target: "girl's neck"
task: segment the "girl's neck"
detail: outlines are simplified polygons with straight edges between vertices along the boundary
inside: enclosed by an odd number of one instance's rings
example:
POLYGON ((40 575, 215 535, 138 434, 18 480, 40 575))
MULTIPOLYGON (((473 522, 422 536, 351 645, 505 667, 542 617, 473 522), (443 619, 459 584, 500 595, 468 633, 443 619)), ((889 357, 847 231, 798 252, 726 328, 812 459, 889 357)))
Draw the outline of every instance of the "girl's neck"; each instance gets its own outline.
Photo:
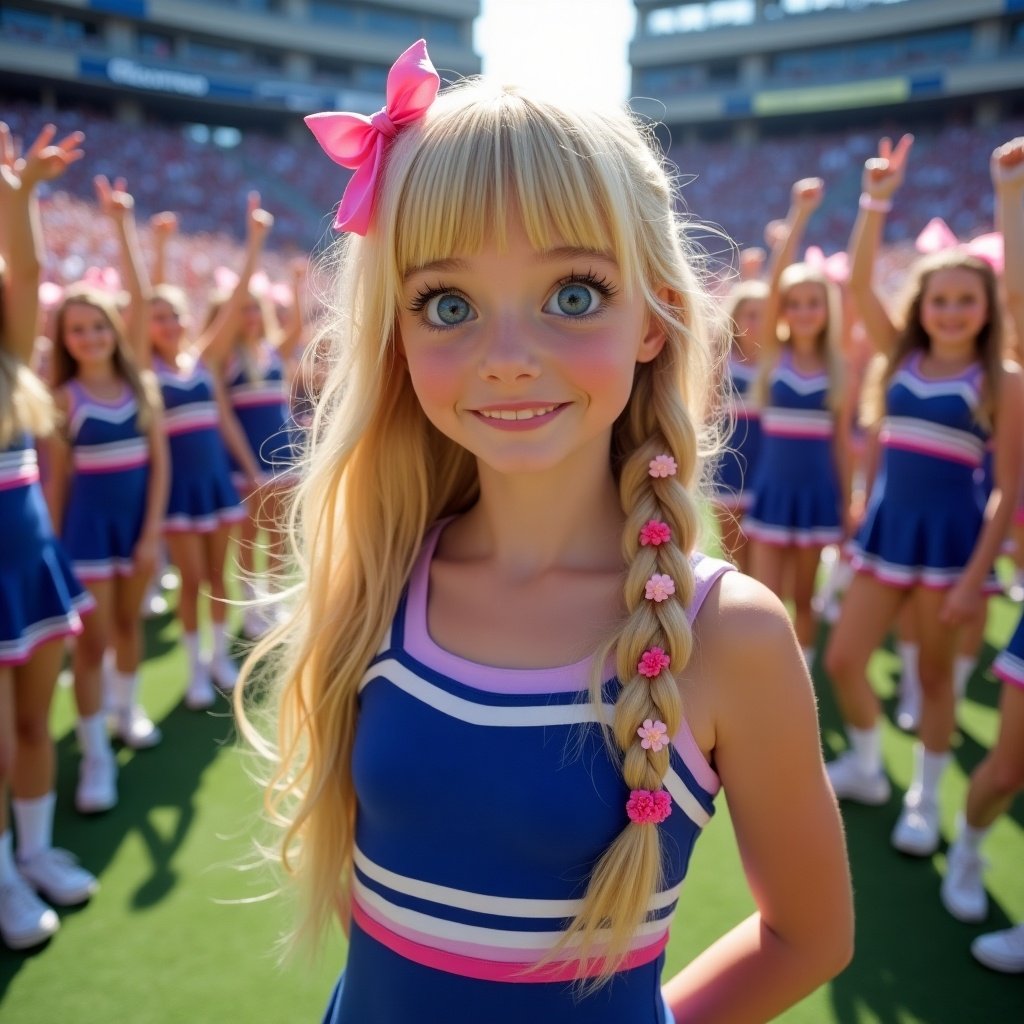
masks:
POLYGON ((812 343, 808 345, 795 344, 791 342, 788 348, 793 366, 799 371, 805 373, 818 372, 826 366, 825 361, 816 344, 812 343))
POLYGON ((978 360, 975 342, 962 345, 943 345, 929 339, 928 347, 922 351, 922 356, 934 369, 952 372, 958 372, 978 360))
POLYGON ((588 451, 579 452, 557 468, 534 474, 505 475, 480 466, 480 499, 448 532, 453 557, 490 561, 498 574, 521 582, 551 570, 614 570, 621 565, 621 542, 623 519, 617 486, 609 466, 607 438, 603 438, 588 451))
POLYGON ((123 382, 114 364, 110 359, 101 362, 91 363, 78 362, 74 376, 81 384, 91 391, 97 394, 112 397, 111 392, 119 392, 123 382))
POLYGON ((741 363, 751 363, 757 361, 757 342, 745 335, 734 337, 731 349, 731 356, 734 361, 741 363))

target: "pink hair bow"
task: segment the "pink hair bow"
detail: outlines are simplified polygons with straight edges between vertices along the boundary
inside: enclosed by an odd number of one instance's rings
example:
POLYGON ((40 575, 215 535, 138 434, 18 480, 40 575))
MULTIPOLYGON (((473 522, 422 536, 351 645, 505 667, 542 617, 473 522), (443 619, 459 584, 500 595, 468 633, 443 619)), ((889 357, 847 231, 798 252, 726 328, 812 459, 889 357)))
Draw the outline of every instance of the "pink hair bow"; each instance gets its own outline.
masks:
POLYGON ((805 252, 804 261, 808 265, 824 274, 827 279, 835 284, 843 284, 849 279, 849 262, 847 253, 840 251, 826 257, 821 249, 816 246, 809 246, 805 252))
POLYGON ((118 296, 122 290, 122 283, 119 273, 116 268, 108 266, 104 267, 90 266, 85 271, 81 281, 93 288, 110 296, 118 296))
POLYGON ((989 263, 997 274, 1002 272, 1004 264, 1003 238, 1000 232, 993 232, 982 235, 962 245, 957 237, 942 218, 934 217, 928 223, 915 240, 916 249, 924 255, 961 246, 966 253, 984 260, 989 263))
POLYGON ((386 149, 401 128, 421 119, 434 101, 440 85, 440 79, 427 53, 425 41, 420 39, 406 50, 394 63, 388 74, 386 106, 369 117, 357 113, 323 112, 307 116, 304 120, 327 155, 338 164, 355 171, 343 194, 334 224, 335 229, 365 235, 369 227, 374 199, 386 149))

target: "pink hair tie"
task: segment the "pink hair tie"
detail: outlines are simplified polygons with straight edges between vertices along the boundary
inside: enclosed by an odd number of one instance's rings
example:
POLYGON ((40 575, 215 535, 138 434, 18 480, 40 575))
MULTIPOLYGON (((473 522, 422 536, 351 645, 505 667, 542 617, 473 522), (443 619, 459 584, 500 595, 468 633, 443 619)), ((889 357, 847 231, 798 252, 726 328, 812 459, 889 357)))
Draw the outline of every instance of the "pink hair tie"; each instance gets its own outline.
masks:
POLYGON ((335 229, 365 235, 369 227, 375 195, 388 146, 402 128, 423 118, 436 97, 441 81, 427 53, 425 41, 421 38, 400 55, 389 71, 387 82, 387 101, 385 107, 370 117, 355 113, 339 112, 322 112, 307 116, 304 120, 328 156, 338 164, 355 171, 343 194, 334 224, 335 229))
POLYGON ((666 600, 675 593, 675 585, 672 577, 666 574, 653 574, 646 584, 645 591, 645 598, 658 603, 666 600))
POLYGON ((664 478, 675 475, 677 471, 677 463, 671 455, 665 454, 660 454, 649 462, 649 476, 656 478, 664 478))
POLYGON ((667 726, 659 720, 646 719, 637 731, 637 735, 641 738, 641 748, 658 752, 668 745, 667 726))
POLYGON ((639 536, 639 541, 642 546, 659 546, 660 544, 667 543, 671 538, 671 531, 666 523, 656 520, 649 520, 641 529, 639 536))
POLYGON ((671 814, 671 801, 668 793, 663 790, 653 791, 638 789, 631 791, 630 796, 626 804, 627 815, 631 821, 637 824, 660 824, 671 814))
POLYGON ((638 673, 650 679, 658 677, 662 670, 668 668, 670 664, 670 659, 663 649, 655 646, 645 651, 641 657, 637 667, 638 673))

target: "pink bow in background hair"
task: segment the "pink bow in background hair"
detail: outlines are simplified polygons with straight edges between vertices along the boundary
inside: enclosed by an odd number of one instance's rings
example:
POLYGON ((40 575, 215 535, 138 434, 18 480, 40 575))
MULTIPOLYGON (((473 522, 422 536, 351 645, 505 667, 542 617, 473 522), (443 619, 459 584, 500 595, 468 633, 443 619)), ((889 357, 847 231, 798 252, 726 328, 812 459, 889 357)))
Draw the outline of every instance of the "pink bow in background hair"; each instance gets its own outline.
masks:
POLYGON ((427 53, 425 41, 421 38, 400 56, 389 71, 387 82, 387 101, 385 107, 371 116, 344 112, 323 112, 307 116, 304 120, 328 156, 338 164, 355 171, 343 194, 334 224, 335 229, 365 235, 369 227, 376 190, 387 146, 401 128, 421 119, 434 101, 440 85, 440 79, 427 53))
POLYGON ((103 267, 89 266, 82 276, 82 282, 97 290, 110 296, 117 297, 122 293, 122 283, 119 273, 115 267, 103 267))
POLYGON ((919 253, 928 254, 959 247, 968 254, 984 260, 989 263, 997 274, 1002 273, 1004 262, 1003 239, 1000 232, 992 232, 979 236, 966 243, 961 243, 957 237, 941 217, 933 217, 914 241, 919 253))
POLYGON ((840 285, 844 284, 849 278, 849 260, 846 252, 840 251, 826 257, 821 249, 816 246, 809 246, 805 252, 804 263, 819 271, 832 283, 840 285))

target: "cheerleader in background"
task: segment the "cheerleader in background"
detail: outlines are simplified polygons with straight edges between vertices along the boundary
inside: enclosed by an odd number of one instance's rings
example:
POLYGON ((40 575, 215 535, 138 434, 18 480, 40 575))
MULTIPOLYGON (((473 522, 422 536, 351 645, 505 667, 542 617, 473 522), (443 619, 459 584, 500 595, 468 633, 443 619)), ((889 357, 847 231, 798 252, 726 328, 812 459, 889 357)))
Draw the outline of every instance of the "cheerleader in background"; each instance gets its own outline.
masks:
POLYGON ((762 281, 743 280, 733 288, 726 303, 726 313, 732 336, 726 368, 726 393, 729 397, 728 421, 732 428, 716 466, 712 496, 724 555, 743 571, 748 571, 746 540, 742 526, 742 519, 753 498, 750 484, 754 474, 761 437, 759 412, 752 402, 752 386, 757 376, 757 347, 768 288, 762 281))
POLYGON ((847 441, 850 411, 843 393, 839 355, 842 324, 838 291, 820 269, 791 261, 809 217, 822 201, 823 182, 811 177, 793 185, 791 210, 782 227, 777 230, 761 336, 759 389, 762 409, 762 440, 754 488, 754 501, 743 526, 751 544, 751 573, 781 597, 784 583, 791 579, 796 631, 808 666, 813 661, 816 627, 812 603, 821 548, 839 542, 844 533, 843 516, 849 504, 847 441))
POLYGON ((912 781, 892 835, 893 846, 910 855, 931 856, 941 839, 937 791, 948 760, 954 721, 953 669, 963 626, 977 614, 995 557, 1008 527, 1021 470, 1022 388, 1019 367, 1002 359, 1000 314, 995 276, 989 263, 955 249, 918 260, 900 326, 894 323, 872 287, 872 271, 886 213, 903 178, 912 137, 906 136, 894 147, 884 138, 877 158, 866 162, 860 211, 851 240, 851 287, 870 336, 886 360, 885 372, 868 400, 880 425, 881 463, 854 551, 854 578, 828 646, 827 661, 851 747, 827 767, 836 796, 868 804, 886 803, 890 787, 882 768, 880 706, 866 675, 867 662, 903 606, 909 601, 919 645, 921 707, 912 781), (986 501, 977 477, 988 438, 995 439, 994 486, 986 501))
MULTIPOLYGON (((208 326, 219 320, 222 326, 198 353, 225 385, 230 404, 245 435, 253 460, 260 472, 261 487, 244 492, 247 516, 243 521, 239 556, 244 597, 251 602, 260 596, 254 583, 257 574, 256 543, 261 529, 267 536, 265 572, 271 577, 280 574, 285 537, 279 527, 283 495, 290 482, 292 436, 289 428, 290 418, 287 361, 299 339, 298 333, 281 331, 265 294, 255 294, 251 284, 273 217, 259 206, 259 195, 253 192, 248 199, 246 261, 229 300, 212 304, 208 317, 208 326)), ((265 605, 250 604, 245 611, 244 632, 250 639, 261 635, 271 625, 265 605)), ((244 466, 235 459, 232 466, 238 487, 245 488, 244 466)))
POLYGON ((157 567, 168 485, 168 451, 162 423, 160 394, 151 374, 141 373, 133 358, 147 325, 135 295, 130 342, 120 313, 107 293, 81 283, 68 289, 56 312, 54 346, 55 397, 64 430, 52 440, 48 490, 50 508, 76 572, 98 604, 75 648, 74 669, 78 737, 83 753, 75 802, 80 813, 105 812, 117 803, 117 765, 108 739, 103 696, 103 655, 108 646, 115 645, 115 661, 110 698, 119 736, 137 746, 152 745, 160 736, 137 704, 141 650, 141 607, 150 578, 157 567))
POLYGON ((55 127, 45 127, 19 164, 7 124, 0 124, 0 503, 0 827, 0 937, 9 948, 22 949, 44 942, 59 929, 59 919, 49 904, 68 906, 85 902, 97 889, 97 880, 66 851, 52 847, 55 800, 55 756, 49 728, 50 705, 64 654, 65 637, 82 632, 81 615, 92 607, 92 598, 79 584, 53 532, 39 485, 38 465, 33 441, 54 429, 55 410, 45 386, 27 369, 36 335, 42 243, 34 190, 40 182, 57 178, 81 155, 82 133, 73 133, 54 145, 55 127), (17 836, 17 860, 7 815, 8 788, 17 836))
MULTIPOLYGON (((96 183, 101 206, 115 227, 131 294, 147 324, 138 337, 137 362, 155 371, 165 409, 164 422, 170 449, 170 487, 163 527, 167 550, 182 580, 177 610, 189 667, 184 703, 191 711, 210 708, 216 700, 215 684, 226 693, 234 687, 238 671, 228 652, 225 564, 232 526, 245 516, 231 479, 222 433, 242 465, 248 465, 247 478, 252 487, 257 486, 258 471, 220 385, 190 350, 185 333, 187 312, 181 291, 165 283, 167 242, 177 226, 173 215, 162 214, 154 228, 156 286, 152 286, 139 250, 131 196, 120 181, 115 189, 101 176, 96 183), (199 592, 204 583, 209 585, 212 651, 201 651, 198 624, 199 592)), ((197 348, 205 348, 209 338, 199 340, 197 348)), ((210 328, 215 332, 223 319, 210 328)))

